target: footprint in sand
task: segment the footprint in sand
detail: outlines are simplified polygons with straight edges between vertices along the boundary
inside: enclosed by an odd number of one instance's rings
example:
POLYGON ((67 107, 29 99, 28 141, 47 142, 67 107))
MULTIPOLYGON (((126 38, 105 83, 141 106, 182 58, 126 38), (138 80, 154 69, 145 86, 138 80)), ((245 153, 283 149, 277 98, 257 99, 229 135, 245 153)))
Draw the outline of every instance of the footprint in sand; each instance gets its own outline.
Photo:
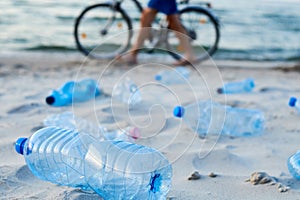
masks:
POLYGON ((105 113, 112 114, 112 110, 111 107, 107 107, 100 110, 105 113))
POLYGON ((37 93, 35 94, 30 95, 23 97, 26 99, 34 99, 41 98, 41 95, 42 97, 44 93, 37 93))
POLYGON ((14 67, 16 69, 24 69, 29 68, 25 65, 20 63, 19 64, 15 64, 14 67))
POLYGON ((262 93, 271 92, 285 92, 283 93, 290 92, 295 92, 293 91, 288 89, 276 87, 263 87, 265 88, 261 88, 259 91, 262 93))
POLYGON ((115 118, 112 116, 107 116, 105 117, 101 117, 99 120, 100 123, 106 123, 110 124, 115 122, 115 118))
POLYGON ((5 77, 11 75, 8 73, 4 72, 0 72, 0 77, 5 77))
POLYGON ((9 114, 16 114, 25 113, 30 111, 40 106, 38 103, 29 103, 31 104, 27 104, 19 106, 8 111, 6 112, 9 114))

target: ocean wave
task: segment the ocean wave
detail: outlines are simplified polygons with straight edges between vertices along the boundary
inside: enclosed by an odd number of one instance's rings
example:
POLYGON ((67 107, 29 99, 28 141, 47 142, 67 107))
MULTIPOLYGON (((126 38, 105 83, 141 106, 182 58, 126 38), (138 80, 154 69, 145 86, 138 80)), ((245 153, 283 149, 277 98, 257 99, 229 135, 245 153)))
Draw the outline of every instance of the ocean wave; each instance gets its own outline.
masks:
POLYGON ((25 48, 21 49, 23 50, 28 51, 79 51, 74 47, 61 46, 49 45, 50 46, 44 45, 40 45, 31 47, 25 48))

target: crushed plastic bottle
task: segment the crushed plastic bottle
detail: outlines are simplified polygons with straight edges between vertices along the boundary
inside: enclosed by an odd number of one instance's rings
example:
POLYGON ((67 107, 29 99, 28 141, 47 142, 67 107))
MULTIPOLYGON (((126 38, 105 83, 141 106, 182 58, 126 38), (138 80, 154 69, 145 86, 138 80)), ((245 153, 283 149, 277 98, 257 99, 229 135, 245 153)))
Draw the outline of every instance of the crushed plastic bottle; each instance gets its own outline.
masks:
POLYGON ((287 163, 288 169, 291 175, 296 179, 300 180, 300 151, 297 151, 296 153, 288 158, 287 163))
POLYGON ((298 98, 292 97, 291 97, 289 101, 289 106, 292 107, 294 107, 300 114, 300 104, 298 100, 296 99, 298 98))
POLYGON ((32 173, 40 179, 60 185, 80 188, 84 190, 93 190, 106 200, 127 199, 138 199, 159 200, 165 199, 171 185, 172 167, 166 158, 159 152, 151 148, 135 144, 122 141, 99 141, 87 134, 82 134, 72 130, 68 130, 55 127, 47 127, 35 132, 30 138, 20 138, 16 141, 15 148, 18 153, 23 155, 28 166, 32 173))
POLYGON ((106 128, 103 126, 98 126, 85 119, 76 116, 71 112, 63 112, 65 113, 56 114, 48 116, 43 122, 44 125, 49 127, 53 126, 54 127, 58 127, 66 129, 75 130, 81 133, 87 133, 100 140, 121 140, 126 141, 135 142, 135 140, 141 137, 140 131, 139 129, 135 127, 129 126, 123 129, 111 130, 110 131, 106 128))
POLYGON ((113 98, 130 106, 134 106, 139 103, 142 102, 142 96, 136 84, 128 77, 127 77, 124 79, 115 86, 113 90, 113 94, 112 98, 113 98))
POLYGON ((186 81, 186 79, 188 79, 190 75, 190 70, 186 67, 177 67, 171 70, 165 70, 161 71, 157 74, 155 76, 155 80, 156 80, 164 84, 169 85, 174 84, 178 84, 185 83, 186 81))
POLYGON ((223 88, 218 88, 217 91, 220 94, 227 94, 244 93, 251 92, 255 86, 254 80, 250 78, 247 79, 243 81, 235 82, 231 82, 224 84, 223 88))
POLYGON ((96 81, 92 79, 84 79, 80 81, 79 82, 71 81, 66 82, 62 87, 57 90, 53 90, 51 94, 47 97, 46 98, 46 103, 52 106, 63 106, 68 105, 74 102, 82 102, 87 101, 94 98, 99 95, 100 95, 101 92, 97 85, 96 81))
POLYGON ((218 103, 207 100, 188 105, 189 106, 183 107, 179 106, 175 107, 173 113, 175 117, 182 118, 185 123, 193 130, 199 134, 199 136, 204 136, 209 133, 218 134, 220 133, 231 136, 244 136, 257 135, 263 132, 264 122, 264 117, 262 112, 257 110, 246 109, 240 108, 234 108, 229 106, 225 106, 218 103))

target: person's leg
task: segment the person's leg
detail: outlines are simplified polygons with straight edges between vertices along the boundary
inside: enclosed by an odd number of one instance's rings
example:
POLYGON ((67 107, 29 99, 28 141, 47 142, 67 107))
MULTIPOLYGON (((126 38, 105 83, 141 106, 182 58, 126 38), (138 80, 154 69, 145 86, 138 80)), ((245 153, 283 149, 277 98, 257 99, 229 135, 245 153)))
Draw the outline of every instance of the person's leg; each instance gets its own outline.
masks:
POLYGON ((132 48, 133 52, 137 53, 138 49, 139 49, 143 46, 144 42, 147 38, 149 35, 149 29, 151 26, 152 22, 153 22, 155 17, 157 13, 157 11, 151 8, 145 8, 142 14, 140 24, 141 29, 140 29, 137 40, 133 46, 132 48))
POLYGON ((158 12, 154 9, 150 8, 145 8, 141 16, 140 23, 140 31, 139 31, 137 39, 130 50, 130 53, 126 56, 125 60, 130 63, 137 63, 137 55, 140 48, 142 48, 143 45, 145 40, 146 40, 149 35, 150 28, 153 21, 157 13, 158 12))
MULTIPOLYGON (((186 34, 187 34, 186 31, 182 25, 180 21, 179 16, 178 14, 167 15, 167 19, 169 23, 169 28, 175 32, 177 38, 178 38, 180 45, 180 46, 185 52, 184 56, 186 57, 184 58, 190 62, 193 62, 194 60, 194 56, 192 48, 190 43, 189 38, 186 34)), ((177 63, 178 65, 183 64, 187 64, 185 60, 182 60, 177 63)))

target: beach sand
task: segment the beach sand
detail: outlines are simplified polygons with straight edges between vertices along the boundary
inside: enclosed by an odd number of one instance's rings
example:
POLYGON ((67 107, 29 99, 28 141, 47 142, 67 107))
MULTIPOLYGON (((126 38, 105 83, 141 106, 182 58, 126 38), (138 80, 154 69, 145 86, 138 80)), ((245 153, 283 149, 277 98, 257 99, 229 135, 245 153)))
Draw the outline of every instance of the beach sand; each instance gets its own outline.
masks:
POLYGON ((300 92, 299 77, 299 69, 288 63, 277 63, 218 61, 216 69, 212 62, 198 65, 199 71, 192 69, 190 84, 186 84, 164 87, 156 85, 153 79, 154 75, 167 65, 155 63, 150 58, 151 63, 134 66, 115 66, 107 61, 99 61, 87 60, 79 54, 74 55, 45 53, 37 54, 19 53, 21 54, 0 54, 0 97, 1 101, 0 112, 0 199, 101 199, 97 194, 87 193, 77 189, 58 186, 51 183, 39 180, 32 175, 26 165, 23 157, 14 151, 14 142, 19 137, 27 137, 43 126, 43 119, 52 114, 56 114, 66 111, 72 111, 76 115, 112 128, 130 125, 132 120, 140 127, 145 138, 136 142, 156 148, 164 154, 170 161, 173 167, 172 187, 168 195, 169 199, 195 200, 202 199, 300 199, 300 182, 292 178, 287 169, 287 159, 299 149, 300 128, 298 123, 300 115, 287 105, 290 96, 299 96, 300 92), (235 137, 209 135, 202 140, 180 120, 172 117, 172 108, 179 103, 185 105, 194 101, 208 98, 223 103, 239 107, 257 109, 263 111, 265 116, 265 130, 262 135, 251 137, 235 137), (99 81, 100 86, 105 94, 91 101, 63 107, 51 107, 45 104, 45 98, 51 90, 59 87, 68 80, 78 80, 86 77, 93 78, 99 81), (148 102, 146 109, 152 108, 146 112, 142 111, 135 115, 133 110, 131 118, 126 116, 128 110, 111 104, 110 98, 115 84, 125 75, 130 75, 141 88, 143 99, 148 102), (222 95, 216 94, 216 88, 223 82, 241 80, 251 76, 257 85, 251 94, 222 95), (249 182, 245 182, 253 172, 266 172, 276 180, 277 184, 260 184, 254 185, 249 182), (278 182, 289 187, 289 191, 283 192, 278 191, 278 182), (200 173, 200 180, 187 180, 196 171, 200 173), (218 176, 214 177, 207 176, 212 172, 218 176))

